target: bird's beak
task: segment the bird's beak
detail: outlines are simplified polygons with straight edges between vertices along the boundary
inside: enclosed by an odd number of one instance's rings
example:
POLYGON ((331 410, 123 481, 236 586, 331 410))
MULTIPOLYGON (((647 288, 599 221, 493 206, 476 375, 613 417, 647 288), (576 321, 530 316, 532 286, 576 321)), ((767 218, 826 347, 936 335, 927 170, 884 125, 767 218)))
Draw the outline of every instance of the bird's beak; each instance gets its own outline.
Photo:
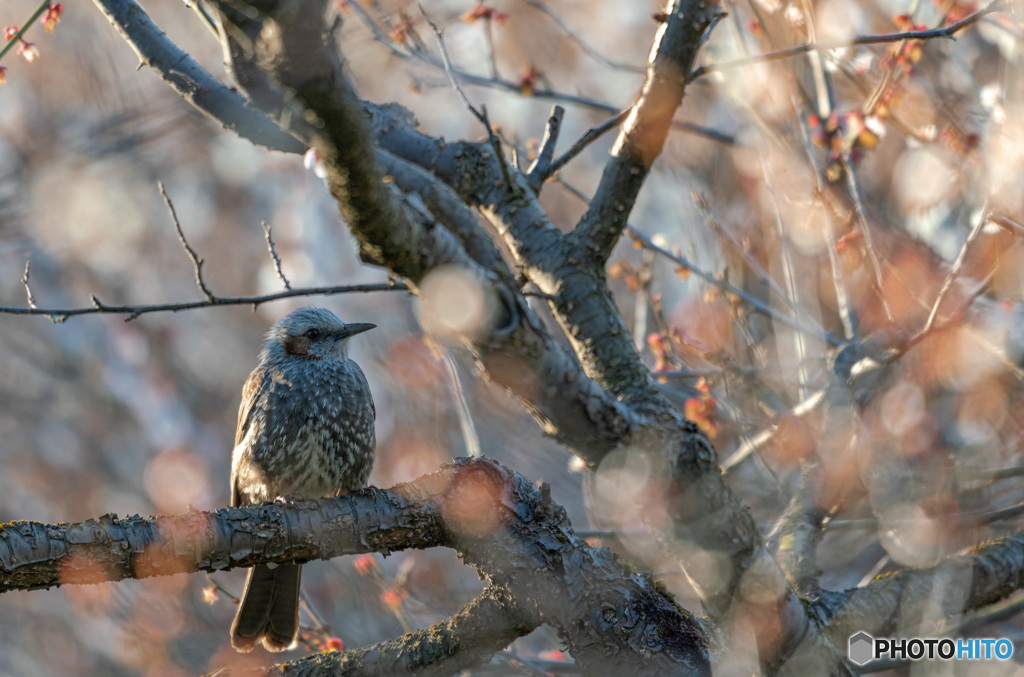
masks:
POLYGON ((366 323, 354 323, 350 324, 347 324, 342 328, 334 332, 334 340, 339 341, 348 338, 352 336, 372 329, 376 327, 376 324, 366 323))

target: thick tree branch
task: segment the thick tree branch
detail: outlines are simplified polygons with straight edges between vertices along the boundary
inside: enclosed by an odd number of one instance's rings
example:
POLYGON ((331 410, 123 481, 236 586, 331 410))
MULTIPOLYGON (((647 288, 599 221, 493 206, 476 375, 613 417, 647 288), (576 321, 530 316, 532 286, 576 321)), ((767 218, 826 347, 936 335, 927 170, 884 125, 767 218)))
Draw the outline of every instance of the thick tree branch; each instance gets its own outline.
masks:
POLYGON ((551 501, 549 491, 488 459, 461 459, 430 475, 389 490, 366 489, 336 499, 236 508, 147 519, 106 517, 77 524, 49 525, 18 521, 0 527, 0 592, 198 571, 217 571, 260 563, 325 559, 344 554, 440 546, 453 547, 520 610, 531 610, 507 628, 508 633, 541 621, 555 626, 585 673, 614 675, 709 674, 707 650, 696 622, 643 575, 626 572, 607 549, 593 549, 574 533, 563 509, 551 501))
MULTIPOLYGON (((256 43, 255 58, 319 123, 313 140, 328 168, 328 182, 371 260, 382 262, 414 283, 436 262, 423 260, 433 251, 418 240, 442 229, 424 224, 422 233, 409 233, 410 222, 369 219, 359 206, 384 214, 376 197, 385 195, 379 182, 358 174, 375 172, 372 138, 376 136, 384 148, 433 172, 470 204, 479 206, 500 232, 532 281, 553 298, 553 307, 588 373, 596 382, 568 374, 545 334, 542 352, 537 352, 538 334, 523 329, 533 318, 519 293, 500 283, 492 286, 505 294, 503 317, 489 338, 475 346, 487 371, 520 396, 549 432, 595 466, 612 451, 628 445, 632 453, 643 454, 662 477, 664 493, 651 491, 651 504, 641 507, 648 515, 665 515, 667 503, 673 541, 691 543, 728 561, 727 574, 707 589, 706 605, 714 619, 728 622, 730 615, 747 609, 734 603, 741 584, 772 590, 771 612, 778 620, 766 642, 785 637, 765 659, 768 663, 783 663, 794 643, 805 637, 809 622, 805 609, 768 553, 748 511, 724 483, 711 445, 697 427, 684 421, 653 385, 608 290, 599 266, 590 274, 580 268, 582 252, 551 225, 522 174, 512 170, 510 187, 489 144, 443 143, 415 132, 413 118, 398 106, 371 107, 368 123, 348 80, 330 55, 310 53, 323 27, 311 18, 284 11, 264 20, 262 38, 256 43), (536 384, 553 359, 557 372, 569 378, 542 377, 552 388, 538 391, 536 384), (560 416, 551 427, 543 421, 551 412, 581 416, 560 416), (524 379, 522 370, 500 362, 531 366, 524 379), (609 390, 623 400, 609 407, 609 390), (588 442, 580 448, 577 433, 588 442), (407 265, 411 254, 420 263, 407 265)), ((389 211, 387 216, 402 219, 399 211, 389 211)))
MULTIPOLYGON (((364 258, 406 278, 415 287, 427 273, 443 264, 456 264, 470 271, 498 303, 497 319, 490 334, 476 339, 472 346, 489 376, 519 395, 541 424, 542 429, 592 463, 629 440, 640 419, 585 374, 578 363, 548 335, 522 295, 507 277, 507 267, 476 232, 463 210, 456 209, 451 191, 427 183, 427 176, 401 164, 396 158, 378 153, 369 121, 381 134, 392 128, 406 140, 417 141, 418 133, 411 130, 412 118, 399 106, 377 107, 369 117, 339 64, 322 43, 323 17, 305 6, 302 12, 264 21, 260 40, 255 41, 255 58, 281 86, 315 117, 317 130, 311 139, 328 171, 328 184, 359 243, 364 258), (382 182, 383 165, 405 186, 431 189, 424 198, 404 195, 393 182, 382 182), (452 216, 452 228, 460 234, 461 243, 430 214, 431 204, 436 213, 452 216)), ((476 160, 479 172, 497 168, 491 146, 455 143, 451 146, 466 152, 466 159, 450 158, 452 172, 476 160)), ((535 200, 515 203, 535 224, 546 217, 535 200)), ((436 141, 423 137, 420 147, 426 152, 436 151, 436 141)), ((496 199, 505 194, 505 188, 492 186, 496 199)), ((409 152, 404 144, 393 149, 409 152)), ((423 160, 421 151, 410 154, 423 160)), ((466 179, 476 185, 480 178, 466 179)))
POLYGON ((671 0, 663 13, 664 18, 653 47, 646 75, 638 98, 621 129, 591 204, 574 231, 575 239, 585 247, 590 261, 602 267, 624 229, 640 189, 656 158, 660 155, 675 112, 681 103, 687 79, 706 32, 719 14, 718 3, 711 0, 671 0))
POLYGON ((263 113, 250 106, 241 95, 224 86, 203 69, 184 51, 168 39, 134 0, 94 0, 95 4, 137 54, 143 64, 152 68, 188 103, 229 130, 259 145, 284 152, 303 153, 306 145, 285 132, 263 113))
POLYGON ((507 187, 497 158, 488 144, 461 141, 442 142, 417 131, 415 118, 401 106, 368 104, 368 124, 383 149, 429 171, 452 188, 466 203, 479 207, 501 236, 524 272, 549 298, 552 309, 588 376, 638 411, 670 408, 662 398, 633 344, 631 336, 609 291, 601 269, 579 266, 583 256, 578 245, 552 225, 525 178, 520 172, 512 170, 513 189, 507 187))
POLYGON ((342 653, 334 652, 319 653, 308 658, 263 668, 221 670, 212 674, 218 677, 235 677, 263 675, 277 675, 283 677, 307 677, 328 674, 338 677, 394 676, 399 677, 413 673, 427 677, 443 677, 483 664, 517 638, 530 633, 541 623, 534 615, 523 613, 502 589, 490 585, 482 594, 454 615, 427 628, 409 632, 398 638, 342 653))

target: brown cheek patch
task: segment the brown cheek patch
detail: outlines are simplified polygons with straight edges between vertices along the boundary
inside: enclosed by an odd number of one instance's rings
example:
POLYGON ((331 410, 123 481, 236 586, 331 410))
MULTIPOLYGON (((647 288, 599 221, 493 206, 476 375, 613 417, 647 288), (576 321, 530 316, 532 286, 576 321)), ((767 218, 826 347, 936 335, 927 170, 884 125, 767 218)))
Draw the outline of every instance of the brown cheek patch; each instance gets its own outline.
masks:
POLYGON ((289 336, 283 341, 283 345, 287 354, 299 357, 308 357, 308 353, 310 342, 304 337, 289 336))

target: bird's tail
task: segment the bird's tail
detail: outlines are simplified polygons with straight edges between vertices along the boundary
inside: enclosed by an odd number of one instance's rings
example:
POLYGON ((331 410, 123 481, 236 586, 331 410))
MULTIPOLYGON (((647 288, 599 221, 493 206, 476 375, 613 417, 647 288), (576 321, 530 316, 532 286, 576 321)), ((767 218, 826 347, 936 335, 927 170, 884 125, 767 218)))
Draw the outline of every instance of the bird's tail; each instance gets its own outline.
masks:
POLYGON ((301 574, 301 564, 281 564, 272 568, 266 565, 257 565, 250 569, 244 591, 231 630, 231 642, 235 650, 247 653, 251 651, 255 644, 261 642, 268 651, 283 651, 295 645, 298 633, 299 597, 301 574))

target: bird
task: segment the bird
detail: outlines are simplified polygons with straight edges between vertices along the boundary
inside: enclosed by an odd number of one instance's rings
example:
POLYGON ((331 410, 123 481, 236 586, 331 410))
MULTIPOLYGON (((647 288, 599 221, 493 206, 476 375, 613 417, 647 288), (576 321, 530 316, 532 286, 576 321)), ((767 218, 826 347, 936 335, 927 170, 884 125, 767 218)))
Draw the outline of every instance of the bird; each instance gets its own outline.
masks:
MULTIPOLYGON (((342 494, 365 486, 373 465, 375 448, 375 408, 369 385, 359 365, 348 357, 348 339, 376 327, 368 323, 345 323, 327 309, 303 306, 276 322, 266 335, 259 362, 244 384, 232 458, 231 481, 231 506, 239 506, 284 500, 313 499, 342 494)), ((258 642, 274 653, 294 647, 297 641, 301 563, 259 564, 251 568, 231 630, 231 644, 238 652, 249 653, 258 642)))

